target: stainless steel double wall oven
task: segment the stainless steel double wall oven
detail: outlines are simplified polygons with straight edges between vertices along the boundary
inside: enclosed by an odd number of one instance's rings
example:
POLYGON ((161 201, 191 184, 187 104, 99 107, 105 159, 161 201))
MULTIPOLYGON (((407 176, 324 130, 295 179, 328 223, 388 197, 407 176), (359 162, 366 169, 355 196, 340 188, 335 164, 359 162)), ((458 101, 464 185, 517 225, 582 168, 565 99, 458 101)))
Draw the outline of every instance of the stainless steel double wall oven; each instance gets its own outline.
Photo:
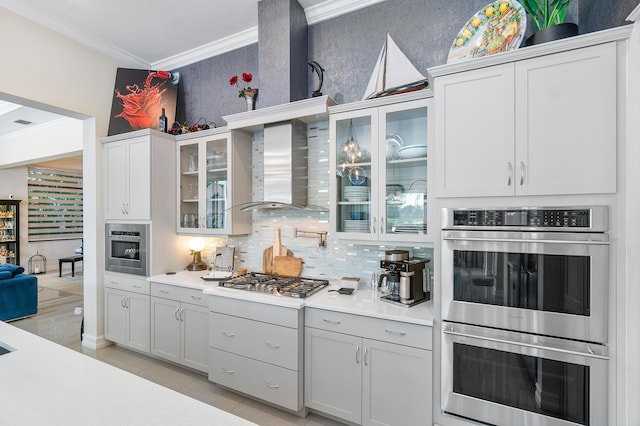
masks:
POLYGON ((444 209, 442 244, 442 409, 447 413, 495 425, 602 425, 607 423, 608 320, 609 262, 608 220, 606 206, 568 208, 444 209))

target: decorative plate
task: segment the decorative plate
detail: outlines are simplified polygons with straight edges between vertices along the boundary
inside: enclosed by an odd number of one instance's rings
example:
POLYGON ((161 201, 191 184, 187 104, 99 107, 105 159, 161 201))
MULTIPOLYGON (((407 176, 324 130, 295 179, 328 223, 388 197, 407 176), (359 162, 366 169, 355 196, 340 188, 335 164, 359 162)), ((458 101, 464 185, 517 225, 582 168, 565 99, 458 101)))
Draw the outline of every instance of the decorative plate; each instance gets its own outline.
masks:
POLYGON ((517 49, 523 41, 526 30, 527 21, 526 12, 520 3, 515 0, 498 0, 490 3, 481 9, 467 21, 455 38, 450 50, 447 62, 450 63, 485 56, 517 49))

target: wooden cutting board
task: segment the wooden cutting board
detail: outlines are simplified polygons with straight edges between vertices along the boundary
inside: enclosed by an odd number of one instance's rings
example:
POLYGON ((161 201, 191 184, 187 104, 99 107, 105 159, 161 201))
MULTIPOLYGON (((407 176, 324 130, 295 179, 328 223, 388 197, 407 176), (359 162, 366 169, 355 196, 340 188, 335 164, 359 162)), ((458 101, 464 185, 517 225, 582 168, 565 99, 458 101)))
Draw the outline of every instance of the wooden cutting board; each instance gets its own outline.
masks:
POLYGON ((281 244, 281 232, 280 228, 276 228, 276 241, 273 246, 269 247, 263 251, 263 271, 266 273, 273 273, 274 258, 277 256, 293 257, 293 252, 286 247, 281 244))
POLYGON ((300 276, 302 269, 302 259, 290 256, 276 256, 274 259, 273 269, 273 273, 280 276, 296 277, 300 276))

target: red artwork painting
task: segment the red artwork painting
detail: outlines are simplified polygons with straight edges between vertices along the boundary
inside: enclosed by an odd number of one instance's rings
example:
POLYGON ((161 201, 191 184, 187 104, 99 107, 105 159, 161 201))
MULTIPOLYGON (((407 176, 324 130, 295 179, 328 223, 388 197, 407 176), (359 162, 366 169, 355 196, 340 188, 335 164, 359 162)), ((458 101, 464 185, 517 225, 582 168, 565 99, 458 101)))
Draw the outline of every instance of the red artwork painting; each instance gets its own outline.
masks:
POLYGON ((170 127, 175 119, 179 75, 165 71, 154 71, 125 69, 119 68, 117 72, 111 116, 108 135, 112 135, 147 128, 158 128, 159 118, 164 108, 170 127))

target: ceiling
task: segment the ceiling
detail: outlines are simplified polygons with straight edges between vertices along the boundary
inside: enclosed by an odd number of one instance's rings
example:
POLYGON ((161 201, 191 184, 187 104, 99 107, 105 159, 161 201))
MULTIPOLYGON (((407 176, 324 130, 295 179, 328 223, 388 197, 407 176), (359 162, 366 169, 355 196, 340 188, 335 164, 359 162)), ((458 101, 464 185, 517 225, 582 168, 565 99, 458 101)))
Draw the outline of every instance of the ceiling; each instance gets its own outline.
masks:
MULTIPOLYGON (((202 60, 258 41, 258 2, 267 0, 183 0, 179 2, 164 0, 110 0, 106 1, 84 0, 0 0, 0 6, 112 57, 131 67, 145 69, 172 69, 202 60)), ((3 102, 0 93, 0 140, 5 139, 13 133, 58 119, 62 116, 3 102), (15 124, 16 119, 31 121, 29 125, 15 124)), ((299 4, 303 7, 309 24, 332 18, 385 0, 298 0, 299 4)))

